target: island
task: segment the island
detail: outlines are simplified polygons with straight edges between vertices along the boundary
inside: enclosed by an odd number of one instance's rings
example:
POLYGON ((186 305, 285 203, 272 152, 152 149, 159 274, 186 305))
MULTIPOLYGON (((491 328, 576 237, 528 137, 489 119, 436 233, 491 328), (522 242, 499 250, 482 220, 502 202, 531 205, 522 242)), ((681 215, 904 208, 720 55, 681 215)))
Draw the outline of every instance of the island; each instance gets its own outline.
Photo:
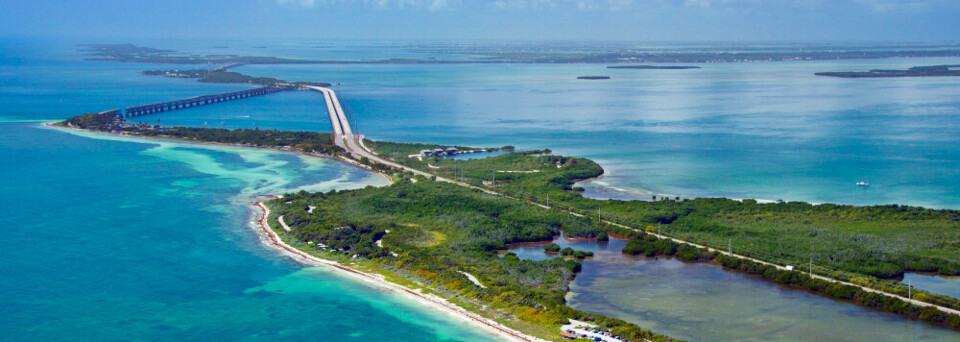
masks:
POLYGON ((822 76, 846 78, 878 78, 901 77, 953 77, 960 76, 960 65, 936 65, 932 66, 918 66, 912 67, 906 70, 891 70, 875 69, 864 72, 856 72, 852 71, 846 72, 819 72, 814 74, 817 76, 822 76))
POLYGON ((629 341, 669 341, 673 340, 617 318, 584 312, 568 306, 564 297, 588 253, 545 247, 559 257, 542 261, 524 260, 506 250, 513 243, 550 241, 562 233, 566 237, 601 241, 612 238, 629 240, 622 253, 669 257, 695 262, 712 263, 786 286, 960 330, 959 299, 911 289, 893 280, 909 271, 960 275, 960 250, 954 247, 960 240, 960 211, 890 205, 882 206, 814 205, 802 202, 774 203, 718 198, 648 201, 593 200, 573 190, 576 181, 602 176, 604 168, 590 159, 552 154, 550 150, 518 151, 481 159, 461 160, 410 153, 443 145, 361 140, 373 154, 363 154, 352 145, 338 146, 338 137, 329 133, 165 127, 129 123, 115 115, 90 113, 56 124, 63 127, 134 136, 277 149, 335 159, 382 174, 392 180, 390 186, 311 193, 278 194, 276 198, 256 204, 265 212, 260 220, 264 235, 277 248, 306 263, 330 265, 367 280, 379 282, 488 324, 506 324, 502 330, 517 340, 558 339, 558 330, 572 322, 590 322, 600 330, 629 341), (818 246, 812 269, 808 265, 811 245, 818 246))
POLYGON ((600 47, 586 46, 567 51, 540 52, 544 46, 520 44, 491 44, 474 45, 452 44, 413 44, 407 48, 411 51, 427 55, 442 54, 468 56, 468 59, 408 58, 396 58, 361 60, 320 60, 287 58, 270 56, 249 56, 229 54, 212 54, 204 55, 185 53, 169 49, 161 49, 128 44, 87 44, 78 46, 88 60, 139 63, 192 64, 375 64, 474 64, 497 63, 719 63, 742 62, 896 58, 923 57, 960 57, 960 48, 954 45, 903 46, 899 45, 871 46, 810 46, 785 49, 742 48, 732 51, 725 47, 710 47, 691 50, 677 49, 638 50, 633 46, 603 46, 601 53, 588 50, 600 47))
POLYGON ((577 79, 582 80, 607 80, 611 78, 608 76, 578 76, 577 79))
POLYGON ((329 87, 330 83, 318 82, 290 82, 269 77, 256 77, 226 70, 231 67, 238 66, 239 64, 230 65, 207 70, 206 69, 186 70, 146 70, 142 72, 143 75, 154 76, 161 76, 173 78, 196 78, 198 82, 211 83, 222 83, 253 84, 271 87, 286 88, 293 88, 306 85, 312 86, 329 87))
POLYGON ((617 65, 613 66, 608 66, 607 69, 644 69, 667 70, 674 70, 695 69, 699 69, 702 67, 696 66, 686 66, 666 65, 660 66, 662 65, 617 65))

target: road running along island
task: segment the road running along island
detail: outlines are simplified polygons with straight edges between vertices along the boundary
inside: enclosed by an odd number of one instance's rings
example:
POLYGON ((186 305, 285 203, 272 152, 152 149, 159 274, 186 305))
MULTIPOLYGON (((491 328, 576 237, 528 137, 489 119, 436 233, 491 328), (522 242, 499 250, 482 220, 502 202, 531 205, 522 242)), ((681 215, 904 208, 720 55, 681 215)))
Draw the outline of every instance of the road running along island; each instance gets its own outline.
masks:
MULTIPOLYGON (((490 205, 517 211, 517 216, 496 214, 498 224, 523 229, 524 223, 508 221, 518 217, 541 217, 540 222, 555 222, 556 226, 542 226, 540 232, 512 232, 521 235, 502 240, 487 240, 471 248, 492 252, 503 249, 506 243, 548 240, 563 226, 565 235, 597 239, 613 234, 626 238, 668 241, 713 256, 714 261, 721 256, 772 268, 792 277, 802 274, 783 265, 743 255, 719 251, 700 244, 665 236, 645 228, 623 223, 622 211, 611 205, 608 216, 594 221, 592 212, 605 202, 585 199, 569 189, 575 180, 599 176, 603 169, 588 159, 518 152, 481 160, 459 161, 472 169, 460 171, 458 179, 450 169, 452 161, 443 159, 423 160, 412 158, 388 160, 374 150, 390 149, 390 144, 367 141, 374 147, 369 149, 360 136, 354 133, 333 91, 324 87, 309 87, 324 96, 334 135, 313 133, 313 148, 320 148, 328 155, 390 175, 395 183, 390 187, 321 194, 292 194, 265 204, 276 207, 292 231, 279 230, 292 248, 384 275, 394 281, 418 284, 445 294, 445 298, 467 300, 459 303, 489 317, 512 311, 517 320, 504 322, 517 329, 545 338, 553 338, 544 331, 555 330, 568 319, 590 320, 618 335, 630 339, 664 340, 668 339, 618 319, 580 312, 564 305, 566 285, 581 266, 576 260, 559 260, 536 263, 536 268, 558 270, 559 274, 536 280, 562 286, 529 293, 528 285, 508 277, 511 268, 528 263, 511 257, 484 259, 496 255, 478 254, 474 260, 449 248, 442 248, 443 253, 451 253, 444 260, 464 260, 444 270, 436 267, 450 262, 422 263, 432 259, 423 250, 462 242, 459 231, 427 231, 419 223, 398 221, 390 214, 386 222, 371 224, 368 218, 312 232, 302 230, 312 222, 328 224, 351 218, 324 216, 335 202, 349 202, 350 196, 367 196, 369 203, 391 203, 390 197, 434 201, 445 198, 444 203, 470 203, 470 210, 480 210, 490 205), (483 177, 507 165, 520 165, 525 162, 544 172, 505 172, 499 182, 482 184, 483 177), (431 162, 440 165, 432 172, 424 172, 417 163, 431 162), (518 293, 516 300, 503 302, 504 291, 518 293), (336 245, 329 242, 331 236, 344 237, 347 244, 336 245), (387 224, 392 232, 388 237, 378 224, 387 224), (365 241, 383 241, 383 246, 367 246, 365 241), (308 215, 301 213, 304 203, 313 208, 308 215), (488 271, 497 269, 504 271, 496 275, 488 271), (502 284, 482 288, 478 284, 502 284), (330 248, 319 249, 318 242, 330 248), (464 274, 474 275, 476 283, 464 274), (544 205, 543 194, 550 196, 544 205), (396 240, 402 237, 412 244, 396 240), (385 266, 388 259, 393 266, 385 266)), ((897 288, 882 291, 856 282, 846 282, 814 273, 813 278, 844 287, 852 297, 842 299, 855 302, 868 296, 856 293, 878 294, 892 304, 909 303, 907 311, 897 313, 956 328, 960 323, 955 300, 927 293, 910 299, 895 292, 897 288)), ((205 135, 228 136, 237 132, 257 135, 288 134, 304 132, 259 132, 135 126, 131 129, 123 128, 127 134, 198 141, 212 138, 205 135)), ((761 205, 722 199, 697 199, 683 202, 665 201, 629 204, 666 207, 720 205, 736 211, 779 210, 797 207, 796 203, 761 205)), ((116 130, 117 118, 87 121, 74 119, 64 122, 70 126, 105 131, 116 130), (98 122, 102 126, 84 126, 85 122, 98 122)), ((929 216, 957 217, 956 211, 920 209, 929 216)), ((864 210, 859 207, 846 206, 829 208, 853 213, 864 210)), ((295 137, 286 147, 302 145, 295 137)), ((946 268, 957 264, 948 260, 942 263, 946 268)), ((890 208, 866 207, 881 212, 890 208)), ((81 118, 101 118, 96 113, 81 118)), ((879 309, 887 307, 861 303, 879 309)), ((380 207, 378 214, 388 214, 380 207)))

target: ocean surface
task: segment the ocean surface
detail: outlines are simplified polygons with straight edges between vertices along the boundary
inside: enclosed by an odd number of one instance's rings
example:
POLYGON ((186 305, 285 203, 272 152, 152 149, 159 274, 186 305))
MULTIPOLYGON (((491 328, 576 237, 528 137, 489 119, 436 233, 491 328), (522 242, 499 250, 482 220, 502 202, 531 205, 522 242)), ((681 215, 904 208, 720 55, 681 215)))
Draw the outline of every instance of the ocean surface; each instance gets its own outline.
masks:
POLYGON ((252 227, 254 213, 249 206, 257 194, 282 193, 296 189, 320 191, 386 184, 382 177, 332 161, 278 152, 195 144, 161 143, 62 132, 32 123, 0 123, 1 165, 0 191, 4 197, 6 215, 0 216, 0 224, 8 228, 0 244, 0 294, 0 336, 9 341, 76 340, 298 340, 311 339, 349 341, 390 340, 494 341, 471 327, 398 296, 344 278, 328 268, 305 268, 261 244, 252 227))
MULTIPOLYGON (((343 189, 383 183, 381 178, 332 162, 267 151, 109 139, 42 128, 37 122, 71 117, 82 113, 247 88, 141 75, 141 70, 193 67, 83 61, 74 43, 100 43, 0 37, 0 193, 9 213, 0 218, 9 235, 0 242, 0 336, 14 340, 168 340, 225 338, 229 340, 290 340, 311 337, 327 340, 492 340, 473 329, 401 299, 341 278, 325 269, 305 268, 262 246, 252 230, 250 202, 258 195, 296 190, 343 189)), ((744 197, 858 204, 894 203, 960 209, 960 98, 960 78, 868 79, 852 80, 815 77, 813 72, 898 68, 935 64, 960 64, 960 58, 866 60, 724 64, 704 64, 696 70, 607 70, 604 65, 542 65, 520 64, 241 66, 235 71, 290 80, 332 82, 356 129, 371 139, 483 146, 513 145, 523 149, 543 148, 598 160, 607 172, 603 178, 583 184, 592 197, 645 198, 655 194, 744 197), (607 81, 575 80, 580 75, 610 75, 607 81), (857 188, 859 180, 869 180, 871 187, 857 188)), ((590 274, 611 269, 587 266, 574 285, 573 304, 593 310, 609 309, 658 332, 705 341, 717 336, 748 340, 774 336, 759 317, 771 311, 786 340, 823 340, 815 331, 821 319, 843 319, 865 331, 889 331, 890 340, 958 340, 952 335, 922 324, 837 303, 718 270, 658 262, 661 274, 650 273, 652 263, 641 260, 624 274, 632 278, 589 282, 590 274), (758 290, 769 303, 765 310, 745 309, 734 315, 698 323, 672 319, 698 309, 701 302, 670 303, 688 297, 733 307, 758 290), (589 288, 657 293, 662 303, 643 314, 616 307, 617 298, 589 294, 589 288), (792 306, 810 302, 805 328, 789 326, 792 306), (721 295, 695 296, 721 284, 733 289, 721 295), (760 322, 739 324, 735 317, 760 322)), ((307 91, 282 93, 138 118, 150 124, 330 131, 321 96, 307 91)), ((163 41, 151 46, 201 53, 231 53, 329 59, 432 58, 461 59, 465 56, 418 53, 405 44, 340 42, 163 41)), ((954 294, 956 283, 917 280, 914 286, 954 294)))
POLYGON ((898 204, 960 209, 960 137, 955 133, 960 127, 960 78, 843 79, 814 76, 815 71, 898 69, 919 65, 960 64, 957 58, 702 64, 699 70, 616 70, 593 64, 559 65, 530 64, 476 65, 242 66, 236 71, 262 76, 332 82, 360 130, 372 139, 552 149, 557 153, 588 157, 600 162, 607 172, 602 179, 585 183, 590 197, 649 198, 653 193, 687 197, 711 196, 854 204, 898 204), (597 81, 577 80, 577 75, 609 75, 613 79, 597 81), (866 180, 872 185, 867 188, 857 187, 856 182, 866 180))

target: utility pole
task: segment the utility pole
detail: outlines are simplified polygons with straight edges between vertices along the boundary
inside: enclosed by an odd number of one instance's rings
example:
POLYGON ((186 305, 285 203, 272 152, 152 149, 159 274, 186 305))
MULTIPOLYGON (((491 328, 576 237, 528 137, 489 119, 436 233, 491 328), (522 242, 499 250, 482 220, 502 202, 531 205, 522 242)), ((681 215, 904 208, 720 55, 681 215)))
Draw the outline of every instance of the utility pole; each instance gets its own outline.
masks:
POLYGON ((661 224, 662 223, 658 222, 658 226, 657 228, 658 234, 657 232, 658 236, 662 237, 661 228, 661 224))
POLYGON ((912 280, 908 280, 908 301, 909 303, 912 299, 912 280))
POLYGON ((732 254, 732 238, 728 240, 728 253, 731 254, 732 254))

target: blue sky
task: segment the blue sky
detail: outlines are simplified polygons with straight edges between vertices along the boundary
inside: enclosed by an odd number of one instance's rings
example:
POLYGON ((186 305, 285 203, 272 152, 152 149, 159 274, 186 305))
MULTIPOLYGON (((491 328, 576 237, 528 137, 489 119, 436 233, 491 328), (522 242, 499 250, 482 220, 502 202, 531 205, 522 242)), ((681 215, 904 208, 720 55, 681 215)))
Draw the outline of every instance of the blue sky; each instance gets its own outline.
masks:
POLYGON ((476 40, 488 39, 551 40, 695 41, 960 41, 960 0, 584 0, 187 0, 17 1, 5 0, 0 5, 0 36, 61 36, 87 38, 292 38, 349 39, 354 38, 476 40))

